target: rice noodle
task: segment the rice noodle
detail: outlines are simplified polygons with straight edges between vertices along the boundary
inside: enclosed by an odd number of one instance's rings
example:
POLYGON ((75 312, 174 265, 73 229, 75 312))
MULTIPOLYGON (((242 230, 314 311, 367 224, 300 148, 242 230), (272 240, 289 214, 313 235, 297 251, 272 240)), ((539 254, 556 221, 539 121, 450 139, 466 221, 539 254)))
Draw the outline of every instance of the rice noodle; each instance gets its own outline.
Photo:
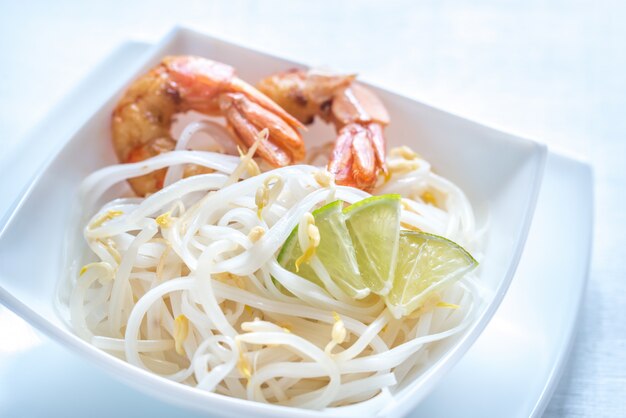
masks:
MULTIPOLYGON (((80 337, 138 367, 200 389, 251 400, 314 409, 332 408, 344 415, 359 415, 383 408, 400 382, 428 367, 430 346, 462 331, 475 319, 481 296, 471 276, 449 286, 441 295, 443 301, 461 306, 455 310, 436 306, 414 317, 393 318, 381 298, 373 294, 356 301, 334 284, 322 262, 314 254, 309 263, 324 285, 313 283, 283 268, 275 258, 291 231, 314 209, 337 198, 352 204, 370 195, 360 190, 317 181, 320 168, 308 165, 290 166, 247 177, 240 158, 213 152, 184 150, 196 132, 220 135, 214 124, 202 122, 186 126, 175 150, 138 163, 110 166, 91 174, 80 187, 82 238, 88 246, 71 252, 72 260, 86 264, 80 275, 72 273, 68 283, 72 290, 68 303, 72 327, 80 337), (169 168, 165 181, 166 187, 144 199, 130 198, 117 199, 95 209, 105 192, 115 184, 165 167, 169 168), (182 179, 184 164, 194 164, 210 168, 214 172, 182 179), (261 188, 262 206, 256 196, 261 188)), ((403 227, 443 235, 472 250, 480 247, 471 205, 457 185, 431 172, 429 163, 416 157, 407 170, 395 174, 375 191, 399 193, 404 197, 401 221, 403 227), (433 205, 428 194, 440 197, 433 205)), ((305 232, 299 238, 302 249, 310 244, 305 232)))

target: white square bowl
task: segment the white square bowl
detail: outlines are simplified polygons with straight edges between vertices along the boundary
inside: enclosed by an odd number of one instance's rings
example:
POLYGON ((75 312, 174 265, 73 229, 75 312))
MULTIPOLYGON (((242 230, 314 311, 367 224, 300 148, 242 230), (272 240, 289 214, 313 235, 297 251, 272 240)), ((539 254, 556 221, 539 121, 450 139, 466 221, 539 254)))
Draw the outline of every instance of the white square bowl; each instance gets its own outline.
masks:
MULTIPOLYGON (((194 54, 233 65, 243 79, 252 83, 273 72, 303 65, 245 48, 184 28, 175 28, 143 58, 141 68, 130 69, 118 82, 118 87, 73 136, 68 136, 65 145, 41 170, 0 227, 0 301, 57 341, 90 359, 119 379, 145 392, 185 407, 206 412, 216 416, 305 417, 339 416, 339 410, 312 411, 257 403, 213 394, 172 382, 134 367, 97 349, 75 336, 58 314, 56 288, 63 274, 62 250, 65 231, 72 220, 69 215, 79 184, 88 174, 101 167, 117 162, 110 144, 110 114, 119 96, 132 80, 169 54, 194 54)), ((390 146, 409 145, 431 162, 437 171, 457 184, 465 191, 474 207, 478 224, 488 223, 483 261, 479 274, 480 279, 489 291, 476 321, 462 333, 440 345, 435 355, 433 364, 414 380, 397 388, 392 402, 379 412, 373 411, 371 416, 400 417, 409 412, 468 349, 480 334, 497 309, 512 279, 524 246, 540 186, 546 153, 544 145, 483 126, 378 87, 370 86, 381 98, 391 114, 392 122, 386 131, 390 146)), ((313 129, 304 136, 309 144, 319 138, 321 129, 313 129)))

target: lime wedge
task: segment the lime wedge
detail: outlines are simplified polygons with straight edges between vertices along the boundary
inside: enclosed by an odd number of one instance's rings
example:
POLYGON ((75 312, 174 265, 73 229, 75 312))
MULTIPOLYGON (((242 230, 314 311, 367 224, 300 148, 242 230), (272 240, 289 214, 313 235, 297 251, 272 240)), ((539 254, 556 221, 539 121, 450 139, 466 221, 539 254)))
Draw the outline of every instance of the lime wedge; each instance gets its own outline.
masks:
POLYGON ((398 261, 396 266, 393 287, 386 297, 386 303, 393 315, 397 318, 407 315, 420 307, 433 292, 437 291, 459 279, 478 265, 477 261, 464 249, 457 244, 445 238, 431 234, 406 231, 400 231, 398 261))
MULTIPOLYGON (((320 243, 316 250, 316 254, 326 269, 332 281, 348 295, 356 299, 362 298, 370 294, 369 290, 364 284, 361 279, 354 249, 344 218, 342 201, 335 201, 312 212, 315 222, 320 234, 320 243)), ((323 283, 309 264, 305 262, 299 265, 299 270, 296 269, 295 262, 303 253, 298 241, 298 228, 296 227, 285 242, 278 256, 278 262, 288 270, 297 274, 323 287, 323 283)))
POLYGON ((371 197, 358 202, 345 209, 346 224, 356 252, 356 257, 362 281, 372 292, 385 296, 391 289, 393 282, 398 246, 400 223, 400 195, 381 195, 371 197))

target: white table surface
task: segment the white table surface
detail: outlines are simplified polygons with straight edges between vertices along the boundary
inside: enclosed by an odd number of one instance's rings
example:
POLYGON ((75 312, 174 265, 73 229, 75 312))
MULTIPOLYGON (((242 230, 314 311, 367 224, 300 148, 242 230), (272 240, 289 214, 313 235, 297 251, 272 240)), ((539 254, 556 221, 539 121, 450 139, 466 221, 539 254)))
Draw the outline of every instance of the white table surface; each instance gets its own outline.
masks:
MULTIPOLYGON (((358 72, 374 81, 453 112, 545 142, 554 147, 584 157, 592 163, 595 171, 595 222, 594 245, 589 284, 582 310, 580 330, 565 374, 544 416, 549 417, 626 416, 626 259, 626 79, 626 3, 611 0, 411 1, 233 1, 215 2, 117 1, 95 2, 62 0, 57 2, 0 0, 0 156, 18 143, 21 137, 85 74, 120 43, 130 38, 152 41, 161 37, 172 25, 180 22, 237 42, 318 65, 358 72)), ((7 340, 31 331, 0 309, 0 360, 7 340)))

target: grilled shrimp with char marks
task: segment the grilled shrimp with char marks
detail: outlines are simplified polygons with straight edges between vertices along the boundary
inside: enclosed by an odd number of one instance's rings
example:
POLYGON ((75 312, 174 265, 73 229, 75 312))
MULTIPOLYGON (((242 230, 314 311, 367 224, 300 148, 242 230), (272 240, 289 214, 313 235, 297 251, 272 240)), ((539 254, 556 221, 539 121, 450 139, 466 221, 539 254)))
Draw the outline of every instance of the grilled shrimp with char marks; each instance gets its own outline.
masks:
MULTIPOLYGON (((121 162, 137 162, 174 149, 176 142, 169 131, 175 114, 192 110, 208 115, 225 117, 230 131, 235 140, 245 148, 249 148, 257 138, 259 131, 269 128, 269 137, 258 145, 257 154, 275 168, 303 160, 305 153, 304 145, 298 130, 303 125, 265 95, 236 76, 234 68, 225 64, 194 56, 171 56, 163 59, 161 63, 133 82, 118 103, 113 113, 112 124, 113 144, 117 155, 121 162)), ((132 179, 130 183, 137 194, 142 196, 159 190, 163 185, 165 168, 144 176, 132 179)), ((198 174, 204 171, 201 167, 190 166, 185 175, 198 174)))
POLYGON ((340 75, 310 70, 293 69, 275 74, 262 80, 256 87, 304 124, 311 124, 316 116, 320 117, 325 121, 334 124, 338 133, 328 165, 328 169, 335 177, 338 184, 347 185, 370 191, 376 184, 380 173, 387 175, 387 169, 385 163, 385 140, 382 129, 389 123, 389 114, 378 97, 368 89, 354 81, 355 75, 340 75))

